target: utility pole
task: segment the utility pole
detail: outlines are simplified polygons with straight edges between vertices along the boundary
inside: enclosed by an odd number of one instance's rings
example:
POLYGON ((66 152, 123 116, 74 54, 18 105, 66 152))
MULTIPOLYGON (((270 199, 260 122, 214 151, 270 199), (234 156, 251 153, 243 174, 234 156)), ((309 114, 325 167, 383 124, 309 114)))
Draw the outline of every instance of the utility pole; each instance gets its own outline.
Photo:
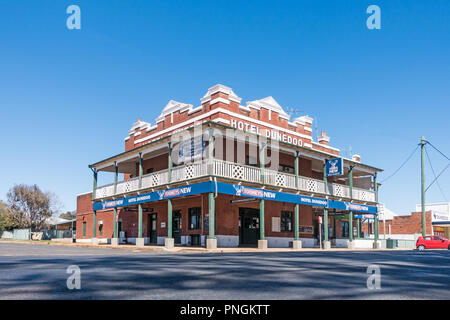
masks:
POLYGON ((426 142, 424 136, 422 136, 421 141, 421 199, 422 219, 422 236, 426 236, 426 229, 425 208, 425 146, 426 142))

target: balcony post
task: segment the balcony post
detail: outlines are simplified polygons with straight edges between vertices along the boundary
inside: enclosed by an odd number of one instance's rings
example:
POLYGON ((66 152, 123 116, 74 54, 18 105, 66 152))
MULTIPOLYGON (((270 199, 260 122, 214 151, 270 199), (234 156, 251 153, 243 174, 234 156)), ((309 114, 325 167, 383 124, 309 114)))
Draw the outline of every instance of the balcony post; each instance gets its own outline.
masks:
MULTIPOLYGON (((352 244, 353 238, 353 213, 351 210, 349 213, 349 241, 348 248, 351 249, 353 248, 353 242, 352 244)), ((350 202, 352 202, 353 196, 352 190, 353 188, 353 174, 352 172, 353 166, 350 166, 349 168, 348 181, 349 190, 350 202)))
MULTIPOLYGON (((375 231, 373 248, 375 249, 379 249, 379 247, 380 247, 378 242, 379 236, 379 226, 378 211, 375 217, 374 221, 375 225, 375 231)), ((375 194, 375 199, 377 206, 378 204, 378 188, 377 177, 377 173, 375 172, 373 180, 374 186, 373 186, 375 194)))
MULTIPOLYGON (((302 247, 302 243, 299 236, 299 204, 297 203, 294 208, 294 234, 293 249, 299 249, 302 247)), ((296 154, 294 162, 295 184, 296 189, 298 190, 299 188, 299 162, 300 152, 296 150, 296 154)))
MULTIPOLYGON (((324 209, 324 249, 330 249, 331 246, 329 241, 329 237, 328 230, 329 232, 328 221, 328 209, 326 206, 324 209)), ((328 195, 328 188, 327 183, 328 183, 327 179, 326 164, 326 160, 325 160, 323 168, 323 175, 324 189, 324 193, 328 195)), ((325 197, 328 199, 328 196, 325 197)))
POLYGON ((206 245, 207 249, 217 249, 217 240, 215 237, 215 202, 214 193, 210 192, 208 196, 209 220, 209 237, 208 237, 206 245))
POLYGON ((172 168, 173 164, 172 159, 172 149, 171 142, 168 142, 168 183, 170 183, 172 179, 172 168))
MULTIPOLYGON (((138 204, 138 236, 136 240, 136 246, 142 247, 145 243, 143 236, 143 213, 142 204, 138 204)), ((142 153, 139 153, 139 187, 138 185, 139 190, 142 189, 142 185, 143 167, 143 160, 142 153)))
POLYGON ((167 234, 168 234, 167 238, 165 240, 165 245, 166 249, 172 249, 174 246, 174 242, 172 226, 172 212, 173 214, 172 200, 170 199, 167 200, 168 210, 168 215, 167 226, 168 230, 167 234))
MULTIPOLYGON (((118 245, 118 239, 117 220, 117 208, 114 208, 113 221, 113 237, 111 240, 111 245, 118 245)), ((114 196, 117 192, 118 172, 118 168, 116 160, 114 163, 115 172, 114 179, 114 192, 113 190, 114 196)))
MULTIPOLYGON (((97 219, 96 210, 93 210, 93 232, 92 241, 95 245, 97 242, 97 232, 96 234, 97 219)), ((96 198, 96 194, 97 184, 98 173, 96 168, 94 168, 93 171, 93 202, 94 202, 96 198)))
POLYGON ((139 186, 138 186, 140 190, 142 188, 142 184, 143 170, 143 160, 142 153, 139 153, 139 186))
POLYGON ((261 143, 259 148, 260 174, 260 178, 261 184, 263 184, 265 183, 264 179, 265 173, 265 157, 264 155, 265 149, 267 146, 267 144, 265 143, 261 143))
POLYGON ((209 175, 213 175, 214 173, 213 167, 214 165, 214 130, 215 129, 211 128, 209 130, 209 134, 208 153, 208 171, 209 175))

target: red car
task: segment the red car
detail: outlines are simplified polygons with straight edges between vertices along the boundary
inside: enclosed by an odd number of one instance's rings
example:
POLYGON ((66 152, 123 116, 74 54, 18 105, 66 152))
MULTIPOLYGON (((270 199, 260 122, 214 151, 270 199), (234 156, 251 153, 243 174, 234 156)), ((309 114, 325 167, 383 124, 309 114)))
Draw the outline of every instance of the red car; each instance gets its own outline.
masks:
POLYGON ((437 236, 420 236, 417 240, 416 244, 416 248, 419 250, 430 249, 449 249, 450 251, 450 241, 447 239, 437 236))

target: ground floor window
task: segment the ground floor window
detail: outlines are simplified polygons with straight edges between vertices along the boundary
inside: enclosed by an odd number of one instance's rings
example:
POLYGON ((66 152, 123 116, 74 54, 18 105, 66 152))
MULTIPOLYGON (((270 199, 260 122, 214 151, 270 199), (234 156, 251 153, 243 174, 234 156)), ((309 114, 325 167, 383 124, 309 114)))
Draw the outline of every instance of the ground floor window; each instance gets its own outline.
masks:
POLYGON ((289 211, 282 211, 281 214, 281 231, 284 232, 288 232, 292 231, 292 220, 293 212, 289 211))
POLYGON ((86 235, 86 222, 83 222, 83 237, 87 236, 86 235))
POLYGON ((99 222, 99 236, 103 236, 103 222, 101 219, 99 222))
POLYGON ((197 230, 201 228, 201 208, 199 207, 195 207, 193 208, 189 208, 189 229, 192 230, 197 230))

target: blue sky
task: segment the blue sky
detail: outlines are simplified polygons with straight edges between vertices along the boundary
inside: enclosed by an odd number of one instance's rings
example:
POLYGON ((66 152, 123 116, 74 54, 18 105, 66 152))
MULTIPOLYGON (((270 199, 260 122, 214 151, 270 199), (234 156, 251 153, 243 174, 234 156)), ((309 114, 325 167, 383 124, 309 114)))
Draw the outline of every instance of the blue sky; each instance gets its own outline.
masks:
MULTIPOLYGON (((67 210, 76 209, 76 194, 92 190, 92 174, 87 165, 122 151, 127 131, 138 117, 152 123, 170 99, 198 105, 206 89, 219 82, 231 87, 245 102, 272 95, 283 107, 297 108, 317 119, 319 131, 324 130, 331 138, 331 145, 360 154, 363 162, 384 169, 380 181, 397 169, 410 153, 423 135, 449 156, 450 150, 448 125, 450 116, 450 4, 448 0, 420 1, 356 1, 204 1, 200 0, 160 1, 77 1, 73 0, 29 1, 0 0, 0 114, 1 158, 0 199, 5 199, 7 191, 16 183, 37 184, 43 189, 55 191, 67 210), (80 5, 82 30, 66 29, 66 8, 72 4, 80 5), (381 7, 381 30, 368 30, 366 9, 371 3, 381 7)), ((380 189, 380 200, 397 213, 409 213, 420 200, 420 154, 416 153, 409 163, 380 189)), ((427 202, 444 201, 444 197, 435 184, 427 194, 427 202)), ((447 164, 443 158, 429 149, 436 174, 447 164)), ((450 169, 439 180, 446 197, 450 200, 450 169)), ((112 176, 103 174, 99 183, 112 183, 112 176)), ((427 180, 432 181, 432 173, 427 165, 427 180)))

